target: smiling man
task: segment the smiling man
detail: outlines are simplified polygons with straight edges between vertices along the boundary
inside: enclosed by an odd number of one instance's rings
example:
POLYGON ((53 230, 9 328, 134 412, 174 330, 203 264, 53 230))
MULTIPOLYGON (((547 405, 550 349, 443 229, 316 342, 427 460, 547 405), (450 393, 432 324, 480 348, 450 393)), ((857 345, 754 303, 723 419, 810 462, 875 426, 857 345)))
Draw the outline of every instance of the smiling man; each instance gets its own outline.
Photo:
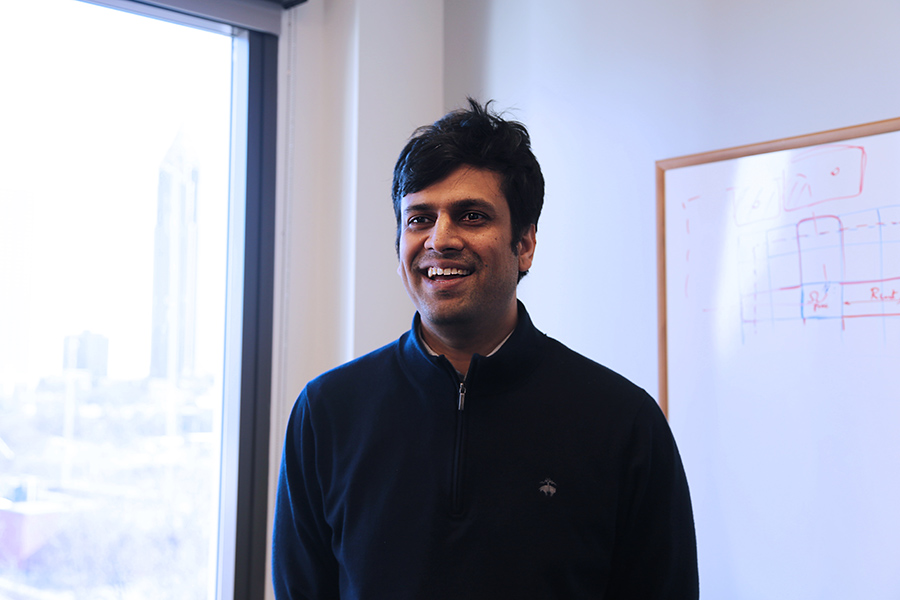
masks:
POLYGON ((417 310, 410 330, 395 342, 316 378, 300 394, 288 424, 277 498, 273 542, 273 580, 278 600, 337 598, 484 599, 526 598, 689 599, 698 597, 696 546, 689 494, 680 458, 664 416, 648 394, 616 373, 580 355, 537 330, 515 291, 532 264, 545 184, 524 125, 506 120, 470 99, 469 106, 416 131, 396 161, 392 194, 397 225, 398 273, 417 310))

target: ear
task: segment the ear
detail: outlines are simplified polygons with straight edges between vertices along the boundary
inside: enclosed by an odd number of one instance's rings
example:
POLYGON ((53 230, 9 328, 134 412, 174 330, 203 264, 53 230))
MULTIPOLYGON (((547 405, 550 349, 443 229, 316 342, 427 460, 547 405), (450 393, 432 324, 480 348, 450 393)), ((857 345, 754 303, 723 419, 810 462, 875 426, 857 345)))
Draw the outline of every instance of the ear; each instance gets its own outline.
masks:
POLYGON ((536 244, 536 226, 532 224, 525 233, 517 244, 519 272, 528 271, 531 267, 533 260, 536 244))

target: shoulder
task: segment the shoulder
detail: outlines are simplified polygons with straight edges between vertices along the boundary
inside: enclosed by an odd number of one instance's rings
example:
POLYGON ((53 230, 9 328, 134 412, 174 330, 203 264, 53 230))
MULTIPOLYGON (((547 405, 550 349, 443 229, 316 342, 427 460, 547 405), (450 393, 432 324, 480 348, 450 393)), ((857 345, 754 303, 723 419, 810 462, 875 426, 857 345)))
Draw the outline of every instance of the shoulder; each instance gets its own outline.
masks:
POLYGON ((618 452, 633 465, 655 463, 681 470, 679 454, 667 419, 656 400, 642 388, 621 374, 571 349, 552 338, 547 338, 547 356, 543 370, 547 378, 559 391, 555 396, 558 402, 566 403, 565 411, 574 414, 579 421, 590 425, 597 438, 604 440, 604 452, 618 452))
POLYGON ((384 382, 391 378, 391 373, 396 373, 397 353, 397 340, 380 348, 327 371, 309 381, 300 393, 293 406, 287 427, 289 434, 300 435, 305 430, 311 435, 335 435, 335 429, 353 427, 372 419, 377 410, 376 406, 384 394, 384 382))
POLYGON ((536 376, 541 386, 554 386, 558 391, 555 397, 568 399, 587 409, 591 407, 617 419, 623 425, 622 419, 629 421, 636 419, 653 421, 659 418, 665 419, 657 403, 646 390, 618 372, 572 349, 555 339, 548 336, 546 340, 544 358, 540 372, 536 376))
POLYGON ((621 374, 598 362, 573 350, 557 340, 548 336, 546 342, 545 367, 558 375, 559 380, 565 380, 572 385, 582 386, 591 389, 603 389, 631 396, 650 398, 645 390, 621 374))
POLYGON ((370 390, 376 387, 376 383, 392 376, 399 367, 399 354, 404 334, 401 338, 325 372, 311 380, 307 385, 304 391, 306 396, 316 398, 324 396, 344 396, 357 390, 370 390))

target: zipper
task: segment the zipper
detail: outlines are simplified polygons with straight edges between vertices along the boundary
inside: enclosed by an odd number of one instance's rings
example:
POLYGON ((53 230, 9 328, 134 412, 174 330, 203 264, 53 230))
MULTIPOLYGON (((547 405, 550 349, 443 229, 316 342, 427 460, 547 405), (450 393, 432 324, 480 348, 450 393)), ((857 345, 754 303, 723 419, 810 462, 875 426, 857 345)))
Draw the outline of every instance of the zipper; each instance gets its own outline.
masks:
POLYGON ((463 467, 465 446, 464 442, 465 430, 465 412, 464 414, 466 392, 465 381, 459 383, 458 398, 457 423, 455 449, 451 498, 451 515, 458 516, 462 514, 462 487, 463 467))

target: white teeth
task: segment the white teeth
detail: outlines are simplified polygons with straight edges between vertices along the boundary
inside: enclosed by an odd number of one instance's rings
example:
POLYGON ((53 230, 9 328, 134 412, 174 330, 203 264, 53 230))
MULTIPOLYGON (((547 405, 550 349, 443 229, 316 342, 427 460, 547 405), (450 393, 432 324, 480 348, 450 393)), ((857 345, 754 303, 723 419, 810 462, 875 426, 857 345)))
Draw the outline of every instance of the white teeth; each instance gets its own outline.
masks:
POLYGON ((450 275, 464 276, 469 275, 470 271, 456 268, 449 268, 429 267, 426 275, 430 278, 437 276, 452 276, 450 275))

